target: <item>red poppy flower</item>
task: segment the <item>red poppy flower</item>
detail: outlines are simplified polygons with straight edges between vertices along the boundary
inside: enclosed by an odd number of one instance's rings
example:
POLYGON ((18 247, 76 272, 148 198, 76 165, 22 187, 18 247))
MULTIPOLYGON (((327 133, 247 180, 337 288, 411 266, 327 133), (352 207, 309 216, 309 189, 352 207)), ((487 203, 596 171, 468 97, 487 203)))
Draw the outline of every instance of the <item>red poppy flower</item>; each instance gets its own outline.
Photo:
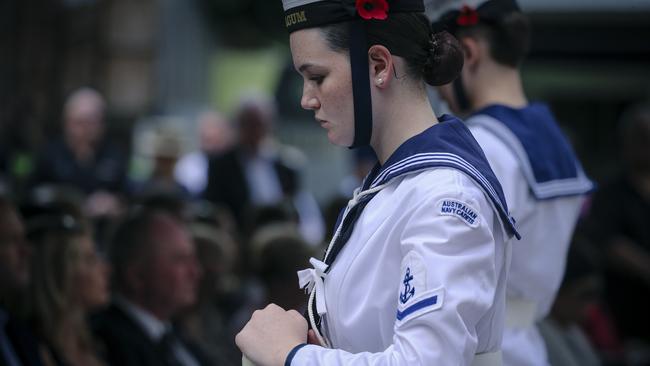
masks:
POLYGON ((387 18, 387 14, 389 6, 386 0, 356 0, 355 6, 360 17, 366 20, 373 19, 385 20, 387 18))
POLYGON ((478 24, 479 20, 479 16, 476 10, 466 5, 464 5, 460 11, 460 13, 457 19, 457 24, 461 26, 470 26, 478 24))

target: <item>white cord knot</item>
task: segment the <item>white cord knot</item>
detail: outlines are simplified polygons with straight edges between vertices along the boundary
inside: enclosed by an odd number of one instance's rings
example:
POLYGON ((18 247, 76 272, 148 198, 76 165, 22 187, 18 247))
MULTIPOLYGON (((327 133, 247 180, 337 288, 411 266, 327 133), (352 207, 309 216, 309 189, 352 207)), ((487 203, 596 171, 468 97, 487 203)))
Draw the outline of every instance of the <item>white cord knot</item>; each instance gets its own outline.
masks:
POLYGON ((328 266, 328 265, 318 259, 311 257, 310 262, 314 268, 305 269, 297 272, 299 280, 299 287, 310 293, 315 290, 317 295, 316 298, 316 306, 319 316, 321 316, 327 312, 324 297, 324 280, 328 266))
POLYGON ((358 202, 360 195, 362 191, 362 187, 358 187, 354 189, 352 198, 348 201, 347 208, 349 209, 356 205, 358 202))

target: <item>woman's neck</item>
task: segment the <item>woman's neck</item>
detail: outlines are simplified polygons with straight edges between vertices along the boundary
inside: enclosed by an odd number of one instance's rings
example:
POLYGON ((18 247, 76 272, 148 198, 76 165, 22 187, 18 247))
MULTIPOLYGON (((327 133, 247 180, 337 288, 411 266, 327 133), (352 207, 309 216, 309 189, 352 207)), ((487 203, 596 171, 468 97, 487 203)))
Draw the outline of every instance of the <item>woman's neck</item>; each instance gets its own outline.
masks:
POLYGON ((523 108, 529 103, 525 95, 520 75, 518 69, 497 64, 493 62, 484 66, 477 78, 476 87, 472 102, 472 109, 477 110, 493 104, 498 104, 516 108, 523 108))
POLYGON ((71 344, 77 344, 79 337, 79 328, 85 325, 85 319, 82 311, 71 311, 64 314, 55 331, 57 341, 60 342, 60 346, 64 347, 71 344))
POLYGON ((388 159, 397 149, 401 145, 410 138, 424 131, 438 122, 430 103, 424 92, 404 92, 404 90, 395 90, 391 95, 387 95, 380 103, 382 107, 374 118, 372 139, 371 144, 377 155, 379 162, 383 165, 388 159))
POLYGON ((55 343, 61 354, 71 365, 85 365, 92 366, 100 364, 93 349, 89 343, 89 335, 86 323, 85 314, 81 311, 68 313, 65 318, 61 321, 57 334, 57 340, 55 343))

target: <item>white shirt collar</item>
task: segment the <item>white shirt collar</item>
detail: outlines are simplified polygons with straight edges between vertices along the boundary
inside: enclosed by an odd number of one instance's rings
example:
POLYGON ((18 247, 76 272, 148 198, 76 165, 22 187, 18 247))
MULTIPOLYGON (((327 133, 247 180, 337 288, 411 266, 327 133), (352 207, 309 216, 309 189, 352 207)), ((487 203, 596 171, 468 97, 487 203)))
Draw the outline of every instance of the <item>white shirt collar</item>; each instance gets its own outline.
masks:
POLYGON ((170 327, 169 322, 164 322, 158 319, 146 310, 121 296, 115 296, 114 301, 118 307, 122 309, 132 318, 136 321, 150 338, 155 341, 158 341, 170 327))

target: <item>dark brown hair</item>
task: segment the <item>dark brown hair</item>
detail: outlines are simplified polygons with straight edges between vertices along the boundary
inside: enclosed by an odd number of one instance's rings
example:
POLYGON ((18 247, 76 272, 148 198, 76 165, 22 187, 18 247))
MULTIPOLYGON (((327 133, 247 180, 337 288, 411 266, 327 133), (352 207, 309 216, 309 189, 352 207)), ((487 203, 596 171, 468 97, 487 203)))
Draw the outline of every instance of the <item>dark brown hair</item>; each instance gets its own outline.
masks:
POLYGON ((498 22, 480 23, 475 26, 460 28, 456 35, 459 38, 465 36, 481 38, 487 41, 489 45, 490 54, 494 60, 501 64, 513 67, 517 67, 522 63, 528 52, 530 47, 530 42, 531 26, 527 16, 519 12, 513 12, 502 17, 498 22))
MULTIPOLYGON (((432 33, 431 25, 423 13, 398 13, 390 15, 386 20, 370 20, 366 22, 368 46, 379 44, 385 46, 392 53, 405 59, 408 68, 407 73, 413 80, 423 80, 427 83, 434 86, 447 84, 452 81, 458 76, 463 65, 463 54, 459 43, 456 38, 446 31, 436 33, 432 33)), ((321 28, 331 49, 335 51, 347 51, 349 47, 349 22, 344 22, 321 28)))
POLYGON ((119 224, 114 233, 109 248, 109 257, 112 268, 112 285, 115 290, 122 291, 129 291, 129 285, 126 276, 126 271, 129 265, 147 259, 151 251, 154 244, 151 239, 151 229, 155 223, 162 219, 168 219, 180 222, 179 219, 163 209, 152 208, 154 209, 140 208, 131 213, 119 224))

